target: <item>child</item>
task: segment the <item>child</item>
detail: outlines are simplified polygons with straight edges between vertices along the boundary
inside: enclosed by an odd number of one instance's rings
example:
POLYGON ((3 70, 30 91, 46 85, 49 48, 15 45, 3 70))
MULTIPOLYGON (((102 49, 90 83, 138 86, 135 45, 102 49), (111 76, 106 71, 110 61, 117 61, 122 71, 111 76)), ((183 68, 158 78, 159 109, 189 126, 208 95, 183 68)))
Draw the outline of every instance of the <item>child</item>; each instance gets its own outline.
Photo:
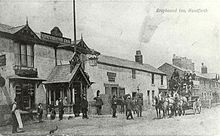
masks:
POLYGON ((38 104, 38 109, 37 110, 39 122, 42 122, 43 108, 41 103, 38 104))
POLYGON ((54 108, 55 107, 52 107, 51 112, 51 117, 50 115, 51 120, 54 120, 56 116, 56 112, 54 108))

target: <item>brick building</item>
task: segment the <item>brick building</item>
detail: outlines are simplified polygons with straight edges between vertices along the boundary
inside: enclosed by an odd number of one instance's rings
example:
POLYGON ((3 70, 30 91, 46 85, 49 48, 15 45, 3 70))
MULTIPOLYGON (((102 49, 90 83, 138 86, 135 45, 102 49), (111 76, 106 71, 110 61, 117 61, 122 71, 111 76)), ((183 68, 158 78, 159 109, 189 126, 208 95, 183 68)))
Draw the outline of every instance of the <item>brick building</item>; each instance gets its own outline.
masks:
POLYGON ((207 71, 207 68, 203 63, 201 67, 201 72, 195 71, 190 70, 192 69, 186 69, 175 65, 173 65, 177 63, 172 64, 166 63, 165 63, 158 68, 158 69, 166 73, 168 81, 170 79, 175 68, 179 73, 180 77, 182 77, 184 76, 184 72, 193 73, 197 74, 196 75, 195 80, 193 80, 193 83, 194 85, 192 89, 192 95, 197 95, 201 97, 203 103, 203 107, 210 107, 211 105, 211 100, 213 104, 219 102, 220 89, 220 85, 219 78, 218 80, 219 75, 215 73, 204 73, 204 71, 207 71))
POLYGON ((194 64, 191 59, 189 59, 185 57, 176 56, 174 53, 172 61, 174 63, 172 64, 181 68, 188 69, 192 71, 194 71, 195 70, 194 65, 194 64))

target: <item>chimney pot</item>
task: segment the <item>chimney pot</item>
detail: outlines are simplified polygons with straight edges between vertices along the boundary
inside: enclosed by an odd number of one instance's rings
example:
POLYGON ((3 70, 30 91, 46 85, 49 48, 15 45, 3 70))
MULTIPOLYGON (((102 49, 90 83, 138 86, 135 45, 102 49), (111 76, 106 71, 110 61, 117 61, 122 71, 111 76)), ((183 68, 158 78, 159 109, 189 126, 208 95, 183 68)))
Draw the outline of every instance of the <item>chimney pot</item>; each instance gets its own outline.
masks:
POLYGON ((142 51, 138 50, 136 52, 135 58, 135 62, 137 62, 141 64, 143 64, 143 55, 142 57, 141 52, 142 51))

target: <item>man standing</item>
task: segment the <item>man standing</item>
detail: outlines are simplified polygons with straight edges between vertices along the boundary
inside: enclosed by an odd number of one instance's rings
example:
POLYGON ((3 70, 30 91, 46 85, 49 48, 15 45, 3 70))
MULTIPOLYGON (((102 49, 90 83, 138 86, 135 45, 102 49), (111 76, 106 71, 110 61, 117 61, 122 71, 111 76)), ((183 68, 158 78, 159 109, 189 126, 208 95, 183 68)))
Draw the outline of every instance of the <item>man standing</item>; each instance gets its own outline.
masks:
POLYGON ((15 111, 19 109, 17 109, 17 104, 16 99, 15 97, 14 102, 12 105, 12 133, 16 133, 17 131, 18 126, 18 122, 15 114, 15 111))
POLYGON ((83 96, 83 99, 81 103, 82 111, 83 117, 82 115, 83 120, 84 118, 88 119, 87 113, 88 109, 88 101, 86 100, 86 96, 83 96))
POLYGON ((97 93, 97 97, 96 97, 93 99, 97 101, 96 102, 95 105, 96 103, 97 114, 100 115, 101 115, 101 110, 103 103, 102 99, 100 97, 100 92, 98 89, 97 93))
POLYGON ((112 99, 111 105, 113 112, 113 116, 111 117, 116 118, 117 116, 116 115, 117 103, 117 99, 115 95, 114 95, 112 99))
POLYGON ((139 96, 137 100, 138 112, 138 116, 137 114, 138 117, 142 117, 142 111, 143 101, 141 96, 139 96))
POLYGON ((59 120, 62 120, 63 119, 64 109, 63 102, 61 98, 60 99, 58 104, 59 112, 59 120))
POLYGON ((39 123, 42 122, 42 118, 43 112, 42 104, 40 103, 39 102, 37 111, 38 115, 39 123))
POLYGON ((126 106, 127 114, 127 118, 128 120, 130 116, 132 120, 133 119, 132 112, 132 104, 131 97, 129 96, 127 97, 126 106))

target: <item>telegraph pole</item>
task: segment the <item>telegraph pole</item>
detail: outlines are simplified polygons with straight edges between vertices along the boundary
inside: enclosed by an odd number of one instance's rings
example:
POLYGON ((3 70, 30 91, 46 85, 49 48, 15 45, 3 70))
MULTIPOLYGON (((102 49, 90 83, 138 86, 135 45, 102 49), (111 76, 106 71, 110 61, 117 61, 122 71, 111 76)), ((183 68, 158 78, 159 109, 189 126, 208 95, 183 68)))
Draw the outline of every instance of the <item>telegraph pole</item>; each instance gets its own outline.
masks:
POLYGON ((76 52, 76 21, 75 8, 76 10, 75 4, 75 0, 73 0, 73 16, 74 30, 74 52, 76 52))

